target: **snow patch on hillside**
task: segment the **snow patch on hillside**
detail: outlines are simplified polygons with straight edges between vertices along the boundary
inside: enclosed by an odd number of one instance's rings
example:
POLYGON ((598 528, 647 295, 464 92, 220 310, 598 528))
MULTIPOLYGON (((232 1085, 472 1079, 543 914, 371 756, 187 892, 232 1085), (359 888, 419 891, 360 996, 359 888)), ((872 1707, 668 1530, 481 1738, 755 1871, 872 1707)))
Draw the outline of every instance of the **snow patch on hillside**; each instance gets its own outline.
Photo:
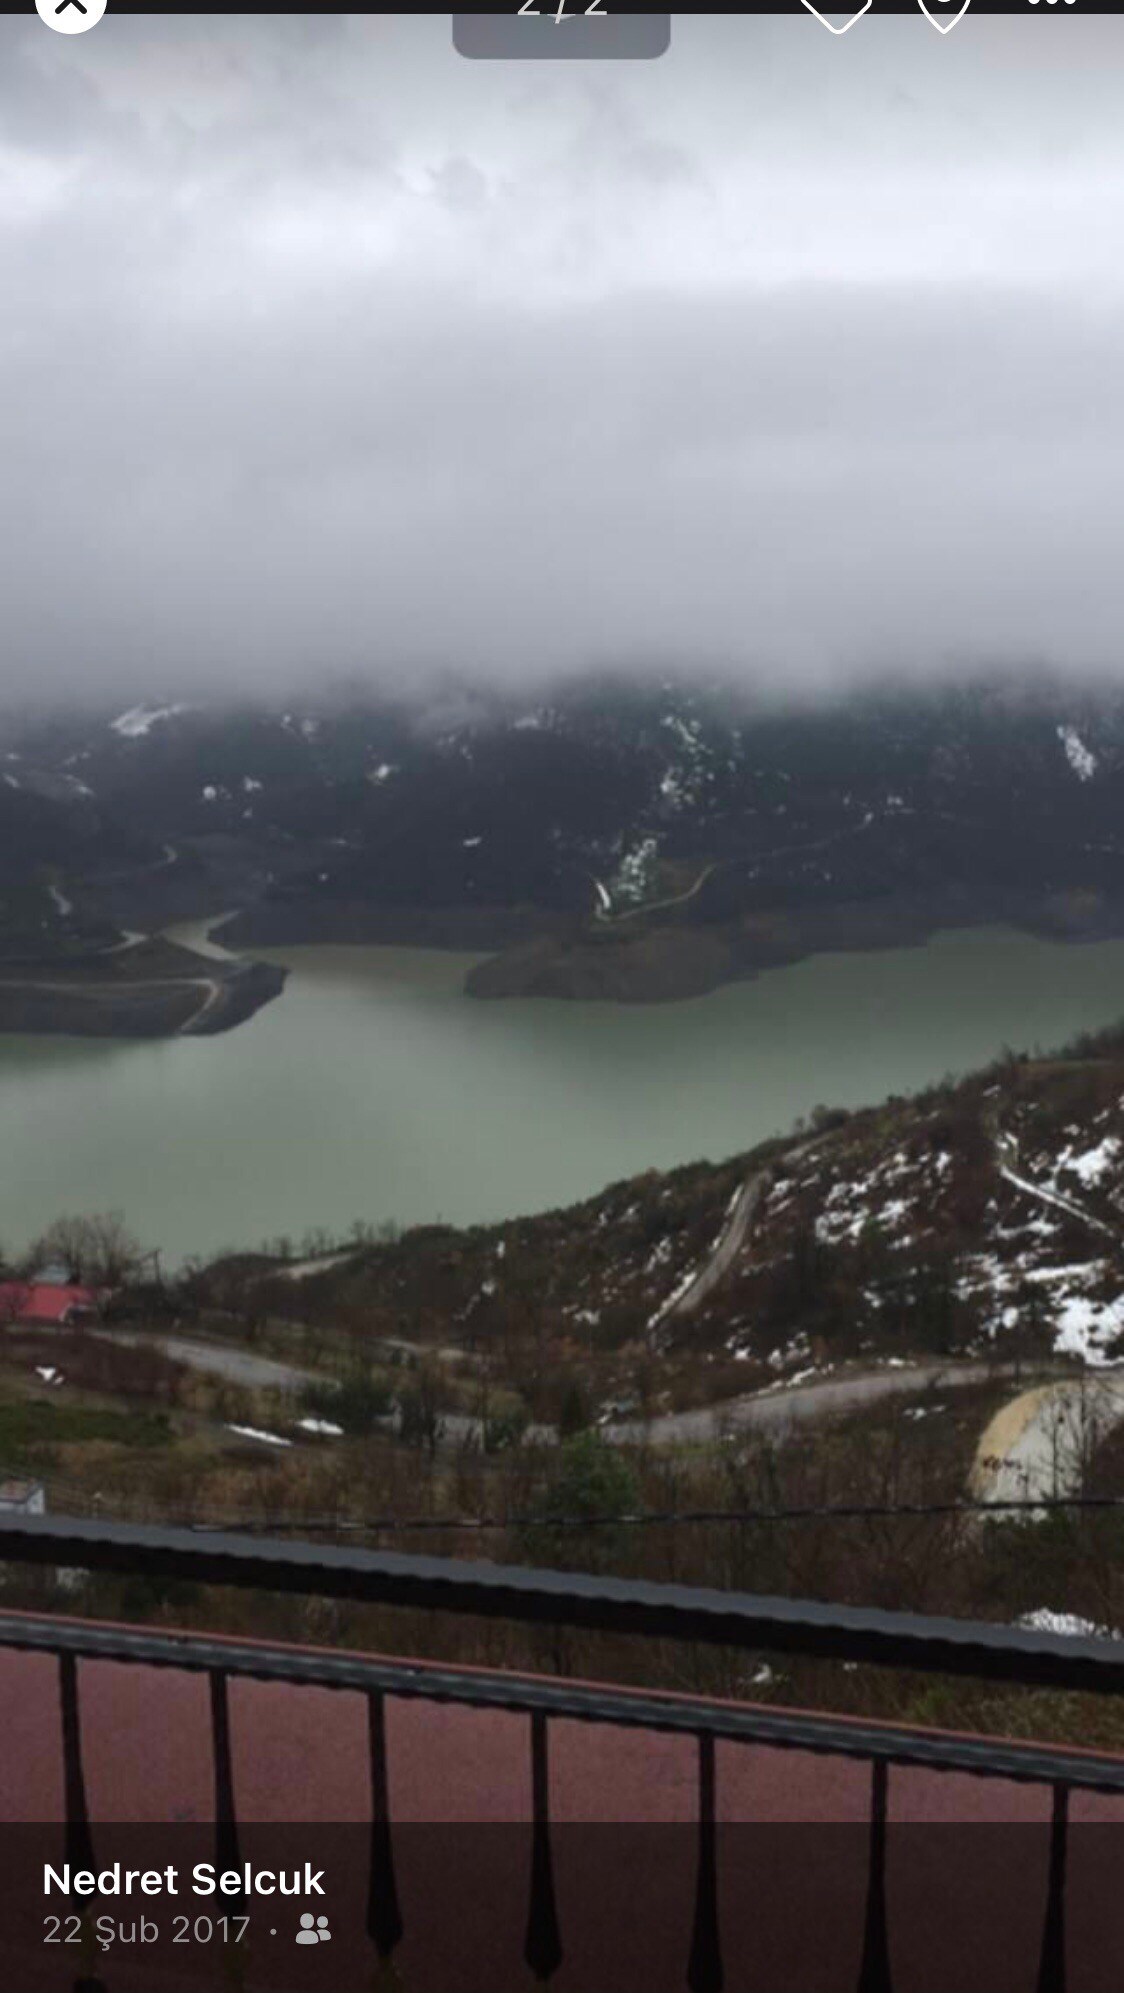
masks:
POLYGON ((1097 1184, 1120 1152, 1121 1144, 1119 1138, 1106 1135, 1098 1144, 1079 1155, 1074 1155, 1072 1147, 1062 1151, 1058 1159, 1058 1170, 1066 1168, 1076 1174, 1086 1186, 1097 1184))
POLYGON ((648 891, 657 851, 656 839, 647 836, 632 850, 625 853, 619 861, 613 883, 613 891, 616 899, 634 903, 643 901, 648 891))
POLYGON ((1080 781, 1087 781, 1094 776, 1097 766, 1096 757, 1085 745, 1076 731, 1072 726, 1058 725, 1056 731, 1070 765, 1080 781))
POLYGON ((265 1430, 239 1424, 228 1423, 225 1429, 239 1436, 282 1448, 290 1448, 293 1443, 291 1439, 271 1433, 265 1430))
POLYGON ((1108 1628, 1071 1613, 1061 1613, 1045 1607, 1024 1614, 1015 1624, 1021 1628, 1075 1638, 1114 1638, 1118 1637, 1108 1628))
POLYGON ((135 739, 146 736, 155 725, 190 710, 189 705, 178 703, 160 708, 152 708, 142 705, 135 706, 119 716, 110 723, 110 729, 123 738, 135 739))
POLYGON ((1116 1361, 1109 1352, 1118 1341, 1123 1327, 1119 1306, 1114 1303, 1096 1301, 1083 1296, 1070 1294, 1061 1301, 1055 1319, 1054 1347, 1057 1352, 1078 1356, 1090 1367, 1104 1366, 1116 1361))

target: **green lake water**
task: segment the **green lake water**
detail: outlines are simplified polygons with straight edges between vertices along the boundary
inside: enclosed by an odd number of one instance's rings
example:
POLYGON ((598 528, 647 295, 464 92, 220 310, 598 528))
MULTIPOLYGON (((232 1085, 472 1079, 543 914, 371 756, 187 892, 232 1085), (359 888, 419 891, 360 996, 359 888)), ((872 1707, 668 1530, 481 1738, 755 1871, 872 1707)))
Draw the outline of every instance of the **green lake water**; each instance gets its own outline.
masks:
POLYGON ((1124 940, 1069 947, 994 928, 942 935, 922 948, 818 957, 686 1003, 640 1006, 529 1000, 478 1002, 460 994, 467 957, 422 950, 314 948, 275 953, 292 971, 284 995, 244 1025, 218 1038, 129 1043, 26 1036, 0 1036, 0 1246, 15 1250, 59 1213, 119 1209, 146 1245, 162 1247, 167 1262, 321 1226, 344 1230, 353 1219, 469 1223, 539 1210, 585 1197, 616 1178, 701 1157, 721 1159, 789 1126, 817 1103, 856 1106, 983 1063, 1005 1046, 1045 1049, 1124 1014, 1124 940))

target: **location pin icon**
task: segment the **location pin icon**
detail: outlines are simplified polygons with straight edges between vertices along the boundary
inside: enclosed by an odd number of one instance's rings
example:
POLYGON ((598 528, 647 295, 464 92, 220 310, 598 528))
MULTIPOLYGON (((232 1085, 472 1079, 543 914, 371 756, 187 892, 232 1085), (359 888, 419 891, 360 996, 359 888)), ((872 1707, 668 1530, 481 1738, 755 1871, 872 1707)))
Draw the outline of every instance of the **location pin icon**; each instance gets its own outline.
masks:
POLYGON ((801 0, 810 13, 834 34, 839 35, 845 33, 871 6, 873 0, 864 0, 864 4, 858 7, 854 13, 837 25, 814 5, 812 0, 801 0))
POLYGON ((919 0, 919 4, 926 17, 937 30, 946 35, 962 17, 971 0, 961 0, 959 7, 955 8, 951 5, 941 6, 934 12, 926 0, 919 0))

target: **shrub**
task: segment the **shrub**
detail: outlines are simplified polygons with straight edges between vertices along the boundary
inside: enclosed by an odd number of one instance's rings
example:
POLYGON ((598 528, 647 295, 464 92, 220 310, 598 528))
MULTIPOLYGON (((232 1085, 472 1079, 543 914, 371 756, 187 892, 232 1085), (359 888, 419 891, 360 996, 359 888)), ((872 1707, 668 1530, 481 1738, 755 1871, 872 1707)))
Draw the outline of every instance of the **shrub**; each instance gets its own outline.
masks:
POLYGON ((522 1409, 497 1415, 485 1420, 483 1428, 483 1449, 486 1454, 493 1454, 517 1448, 521 1442, 528 1423, 527 1415, 522 1409))
POLYGON ((357 1437, 368 1434, 393 1410, 393 1400, 388 1386, 365 1371, 358 1371, 339 1383, 315 1382, 307 1385, 301 1395, 302 1406, 311 1415, 341 1426, 346 1433, 357 1437))
POLYGON ((559 1433, 563 1439, 567 1439, 587 1429, 592 1421, 586 1392, 578 1379, 571 1379, 567 1383, 562 1393, 558 1416, 559 1433))
POLYGON ((624 1530, 612 1526, 639 1506, 639 1486, 632 1467, 618 1449, 606 1443, 598 1434, 589 1430, 563 1443, 556 1467, 531 1509, 532 1520, 520 1530, 523 1548, 533 1559, 564 1566, 573 1562, 586 1569, 609 1569, 619 1560, 624 1546, 624 1530), (563 1518, 569 1523, 589 1518, 590 1528, 559 1528, 554 1518, 563 1518))

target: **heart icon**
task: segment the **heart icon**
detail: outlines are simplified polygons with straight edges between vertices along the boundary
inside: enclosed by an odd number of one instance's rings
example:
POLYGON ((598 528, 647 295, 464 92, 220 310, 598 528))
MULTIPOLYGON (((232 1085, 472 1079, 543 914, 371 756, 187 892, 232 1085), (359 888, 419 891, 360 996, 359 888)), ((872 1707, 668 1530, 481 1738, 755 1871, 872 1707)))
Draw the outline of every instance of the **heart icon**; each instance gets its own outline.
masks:
MULTIPOLYGON (((868 0, 848 19, 838 27, 809 0, 801 0, 809 12, 835 35, 844 34, 872 5, 872 0, 868 0)), ((964 5, 968 4, 968 0, 964 0, 964 5)))
POLYGON ((959 8, 954 11, 950 8, 941 10, 940 14, 932 12, 925 0, 918 0, 921 9, 934 27, 944 35, 962 18, 971 0, 962 0, 959 8))

